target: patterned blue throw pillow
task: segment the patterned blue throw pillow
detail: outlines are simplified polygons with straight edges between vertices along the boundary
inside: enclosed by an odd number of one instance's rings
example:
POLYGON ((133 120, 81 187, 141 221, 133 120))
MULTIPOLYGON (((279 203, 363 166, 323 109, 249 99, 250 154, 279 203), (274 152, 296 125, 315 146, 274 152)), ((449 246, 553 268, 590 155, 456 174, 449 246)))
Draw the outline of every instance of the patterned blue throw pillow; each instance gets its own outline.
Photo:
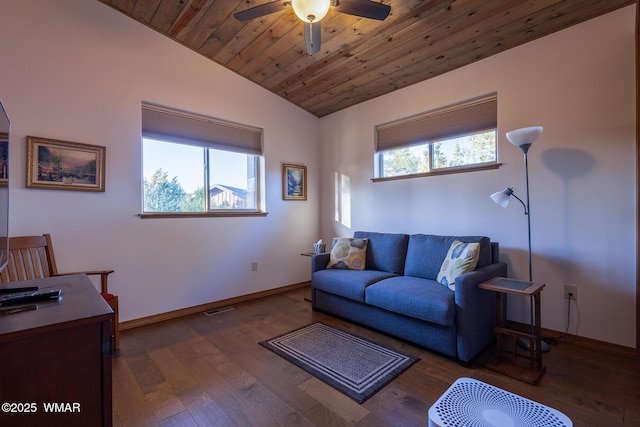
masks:
POLYGON ((437 277, 437 281, 455 291, 455 278, 461 275, 474 270, 477 264, 479 255, 479 243, 465 243, 456 239, 452 243, 446 256, 442 264, 437 277))
POLYGON ((365 268, 366 254, 368 239, 348 238, 333 238, 332 247, 330 254, 330 259, 327 268, 341 269, 362 270, 365 268))

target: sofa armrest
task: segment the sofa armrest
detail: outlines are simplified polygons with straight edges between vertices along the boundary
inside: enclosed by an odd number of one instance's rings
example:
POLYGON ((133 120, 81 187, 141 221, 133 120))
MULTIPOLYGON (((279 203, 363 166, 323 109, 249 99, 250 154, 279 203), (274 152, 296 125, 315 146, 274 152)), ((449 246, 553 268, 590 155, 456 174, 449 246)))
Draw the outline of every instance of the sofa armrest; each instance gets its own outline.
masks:
POLYGON ((496 298, 494 292, 478 288, 480 284, 492 278, 501 276, 506 278, 507 272, 507 265, 501 262, 488 265, 456 278, 455 296, 456 310, 456 320, 458 347, 458 359, 468 362, 492 342, 495 336, 494 331, 496 315, 495 310, 496 298))
POLYGON ((455 301, 457 305, 476 304, 480 293, 486 292, 478 287, 482 283, 496 277, 506 277, 507 273, 507 267, 506 263, 498 262, 483 267, 462 275, 456 278, 455 295, 455 301))
POLYGON ((321 253, 317 254, 313 254, 311 261, 311 272, 312 274, 317 271, 325 269, 328 264, 330 257, 330 253, 321 253))

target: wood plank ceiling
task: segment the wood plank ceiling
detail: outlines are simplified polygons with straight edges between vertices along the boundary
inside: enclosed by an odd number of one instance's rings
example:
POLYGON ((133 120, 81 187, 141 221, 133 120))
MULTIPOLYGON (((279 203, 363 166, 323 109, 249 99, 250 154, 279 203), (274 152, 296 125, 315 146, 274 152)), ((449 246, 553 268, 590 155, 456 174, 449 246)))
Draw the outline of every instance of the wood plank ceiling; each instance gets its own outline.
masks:
POLYGON ((535 39, 634 3, 632 0, 381 0, 391 6, 391 15, 384 21, 359 18, 331 10, 322 21, 322 49, 311 56, 306 53, 302 23, 290 9, 246 22, 240 22, 233 18, 234 13, 272 0, 99 0, 139 22, 148 26, 234 72, 243 76, 319 117, 453 70, 535 39))

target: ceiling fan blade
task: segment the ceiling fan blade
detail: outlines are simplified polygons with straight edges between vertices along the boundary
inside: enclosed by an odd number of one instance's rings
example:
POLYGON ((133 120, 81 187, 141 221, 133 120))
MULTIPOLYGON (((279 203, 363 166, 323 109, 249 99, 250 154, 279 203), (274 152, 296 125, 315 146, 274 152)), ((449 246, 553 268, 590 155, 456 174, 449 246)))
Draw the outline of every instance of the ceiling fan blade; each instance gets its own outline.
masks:
POLYGON ((335 9, 340 12, 360 17, 379 20, 383 20, 387 18, 392 8, 388 5, 368 0, 338 0, 335 9))
POLYGON ((278 0, 257 6, 234 14, 233 17, 240 21, 246 21, 263 16, 284 10, 291 6, 291 2, 278 0))
POLYGON ((304 33, 306 45, 307 53, 310 55, 319 51, 321 47, 321 24, 319 20, 318 22, 308 23, 304 23, 304 33))

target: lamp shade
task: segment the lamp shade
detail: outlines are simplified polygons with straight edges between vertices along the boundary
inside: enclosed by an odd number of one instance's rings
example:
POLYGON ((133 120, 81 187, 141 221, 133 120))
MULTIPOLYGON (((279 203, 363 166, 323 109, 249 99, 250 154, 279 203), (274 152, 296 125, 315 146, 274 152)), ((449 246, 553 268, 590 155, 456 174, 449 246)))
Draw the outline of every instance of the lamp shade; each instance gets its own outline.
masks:
POLYGON ((510 200, 510 196, 513 194, 513 190, 510 188, 506 188, 506 189, 502 191, 496 192, 490 195, 490 198, 498 205, 504 208, 508 206, 510 200))
POLYGON ((308 23, 317 22, 324 18, 328 11, 330 6, 330 0, 292 0, 292 6, 295 13, 301 20, 308 23))
POLYGON ((507 138, 513 145, 520 147, 524 145, 528 146, 532 144, 536 141, 543 130, 543 126, 534 126, 530 127, 522 128, 505 133, 507 138))

